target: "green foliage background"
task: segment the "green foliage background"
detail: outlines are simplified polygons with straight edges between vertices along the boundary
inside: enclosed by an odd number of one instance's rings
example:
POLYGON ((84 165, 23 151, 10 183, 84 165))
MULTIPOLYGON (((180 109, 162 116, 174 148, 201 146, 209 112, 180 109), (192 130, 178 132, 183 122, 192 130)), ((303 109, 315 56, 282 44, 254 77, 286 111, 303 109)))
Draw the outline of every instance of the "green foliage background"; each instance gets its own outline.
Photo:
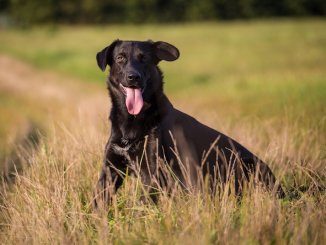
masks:
POLYGON ((203 0, 199 1, 195 0, 127 0, 123 1, 117 0, 54 0, 0 0, 0 11, 7 13, 7 17, 19 24, 44 23, 104 23, 113 22, 117 23, 126 22, 140 23, 147 22, 165 22, 196 21, 222 19, 222 20, 231 19, 264 17, 277 16, 301 16, 320 15, 324 16, 326 13, 326 1, 322 0, 280 0, 276 1, 272 0, 203 0))

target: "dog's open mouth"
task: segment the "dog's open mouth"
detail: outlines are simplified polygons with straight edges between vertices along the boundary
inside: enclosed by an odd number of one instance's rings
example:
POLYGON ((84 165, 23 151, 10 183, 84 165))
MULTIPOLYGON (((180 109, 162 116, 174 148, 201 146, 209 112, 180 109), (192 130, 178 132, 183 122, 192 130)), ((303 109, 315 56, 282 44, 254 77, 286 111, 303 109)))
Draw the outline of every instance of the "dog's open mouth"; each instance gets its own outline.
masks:
POLYGON ((120 82, 120 86, 122 90, 126 97, 125 99, 125 103, 129 114, 134 115, 138 115, 140 112, 142 108, 144 103, 143 101, 142 92, 143 92, 141 88, 131 87, 127 87, 123 86, 120 82))

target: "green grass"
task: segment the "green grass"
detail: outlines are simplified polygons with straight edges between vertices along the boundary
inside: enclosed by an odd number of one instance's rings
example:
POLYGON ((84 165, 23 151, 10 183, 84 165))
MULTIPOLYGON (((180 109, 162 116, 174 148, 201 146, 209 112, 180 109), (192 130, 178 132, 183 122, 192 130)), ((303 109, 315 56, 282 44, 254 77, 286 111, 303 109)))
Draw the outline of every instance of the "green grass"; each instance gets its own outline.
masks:
MULTIPOLYGON (((3 206, 0 210, 0 239, 6 243, 91 243, 140 244, 144 243, 165 244, 214 244, 218 243, 241 244, 325 244, 326 184, 325 162, 326 156, 326 31, 326 19, 284 19, 265 21, 138 26, 126 25, 100 26, 46 26, 23 30, 17 29, 0 30, 0 53, 5 53, 38 67, 42 75, 43 70, 58 73, 58 87, 65 87, 65 82, 71 78, 76 81, 75 86, 67 88, 69 100, 60 101, 45 99, 36 92, 29 91, 28 95, 0 91, 0 135, 3 143, 27 121, 35 121, 46 128, 46 136, 41 136, 38 148, 29 152, 26 162, 14 185, 1 189, 3 206), (180 49, 181 57, 177 62, 160 64, 165 76, 166 92, 176 106, 238 140, 256 153, 269 164, 289 194, 285 200, 278 200, 267 193, 251 188, 245 195, 240 205, 231 194, 211 200, 207 193, 188 195, 179 191, 171 198, 162 193, 159 205, 142 204, 139 198, 141 185, 131 178, 120 191, 114 204, 106 211, 95 213, 90 209, 94 185, 98 177, 105 142, 107 138, 107 108, 104 87, 105 75, 96 67, 95 53, 116 38, 144 40, 148 39, 169 41, 180 49), (90 83, 99 89, 86 89, 90 83)), ((20 81, 28 83, 28 78, 22 77, 20 81)))
MULTIPOLYGON (((223 108, 227 106, 226 110, 239 109, 237 105, 241 105, 240 111, 246 114, 271 115, 275 116, 282 111, 287 104, 297 105, 295 109, 302 109, 301 104, 318 104, 326 95, 325 89, 326 79, 325 73, 326 65, 326 21, 322 19, 306 20, 288 20, 218 23, 132 26, 128 25, 87 27, 75 26, 40 27, 23 30, 3 30, 0 37, 0 51, 5 52, 33 63, 39 67, 57 71, 77 77, 87 82, 103 83, 105 78, 96 65, 95 56, 97 52, 117 38, 143 40, 151 39, 168 41, 177 46, 181 52, 181 56, 179 60, 173 63, 162 62, 161 66, 164 72, 167 92, 172 95, 182 99, 191 96, 202 104, 217 104, 211 102, 221 102, 223 108)), ((316 115, 315 110, 311 115, 316 115)))

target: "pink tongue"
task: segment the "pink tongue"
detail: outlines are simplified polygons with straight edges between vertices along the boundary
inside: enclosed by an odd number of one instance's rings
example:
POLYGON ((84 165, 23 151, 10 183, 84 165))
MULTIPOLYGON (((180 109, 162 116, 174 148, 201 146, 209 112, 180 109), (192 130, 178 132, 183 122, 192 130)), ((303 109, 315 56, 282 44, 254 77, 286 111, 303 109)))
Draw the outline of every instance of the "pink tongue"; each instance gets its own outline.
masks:
POLYGON ((125 101, 127 109, 129 113, 130 114, 135 115, 139 114, 143 106, 143 100, 141 92, 141 90, 137 88, 138 89, 136 89, 125 87, 126 91, 126 101, 125 101))

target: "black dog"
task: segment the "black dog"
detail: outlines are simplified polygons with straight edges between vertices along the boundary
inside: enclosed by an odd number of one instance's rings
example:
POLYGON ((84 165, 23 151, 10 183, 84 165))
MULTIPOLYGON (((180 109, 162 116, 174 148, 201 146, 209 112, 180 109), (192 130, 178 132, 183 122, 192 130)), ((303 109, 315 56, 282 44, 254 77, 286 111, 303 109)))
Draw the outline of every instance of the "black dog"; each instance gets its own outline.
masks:
POLYGON ((137 41, 123 41, 117 40, 97 54, 97 64, 104 72, 108 64, 111 68, 107 83, 112 105, 110 116, 111 124, 111 135, 106 146, 103 168, 98 184, 98 196, 104 196, 106 202, 109 202, 112 195, 122 184, 124 175, 127 171, 132 172, 132 166, 141 159, 145 151, 147 163, 140 166, 140 173, 143 183, 148 186, 153 185, 152 177, 162 180, 159 184, 163 185, 164 181, 158 169, 157 160, 164 159, 165 164, 168 164, 183 186, 192 188, 198 185, 200 175, 218 178, 219 183, 224 183, 228 180, 229 172, 233 173, 235 177, 235 187, 236 193, 241 194, 243 180, 249 180, 251 173, 270 190, 274 190, 280 197, 285 196, 282 188, 276 184, 276 180, 269 167, 241 145, 232 139, 217 131, 202 124, 190 116, 174 108, 163 92, 163 82, 162 73, 157 65, 161 60, 170 61, 178 60, 179 52, 177 48, 167 42, 137 41), (184 174, 186 168, 188 174, 184 174))

